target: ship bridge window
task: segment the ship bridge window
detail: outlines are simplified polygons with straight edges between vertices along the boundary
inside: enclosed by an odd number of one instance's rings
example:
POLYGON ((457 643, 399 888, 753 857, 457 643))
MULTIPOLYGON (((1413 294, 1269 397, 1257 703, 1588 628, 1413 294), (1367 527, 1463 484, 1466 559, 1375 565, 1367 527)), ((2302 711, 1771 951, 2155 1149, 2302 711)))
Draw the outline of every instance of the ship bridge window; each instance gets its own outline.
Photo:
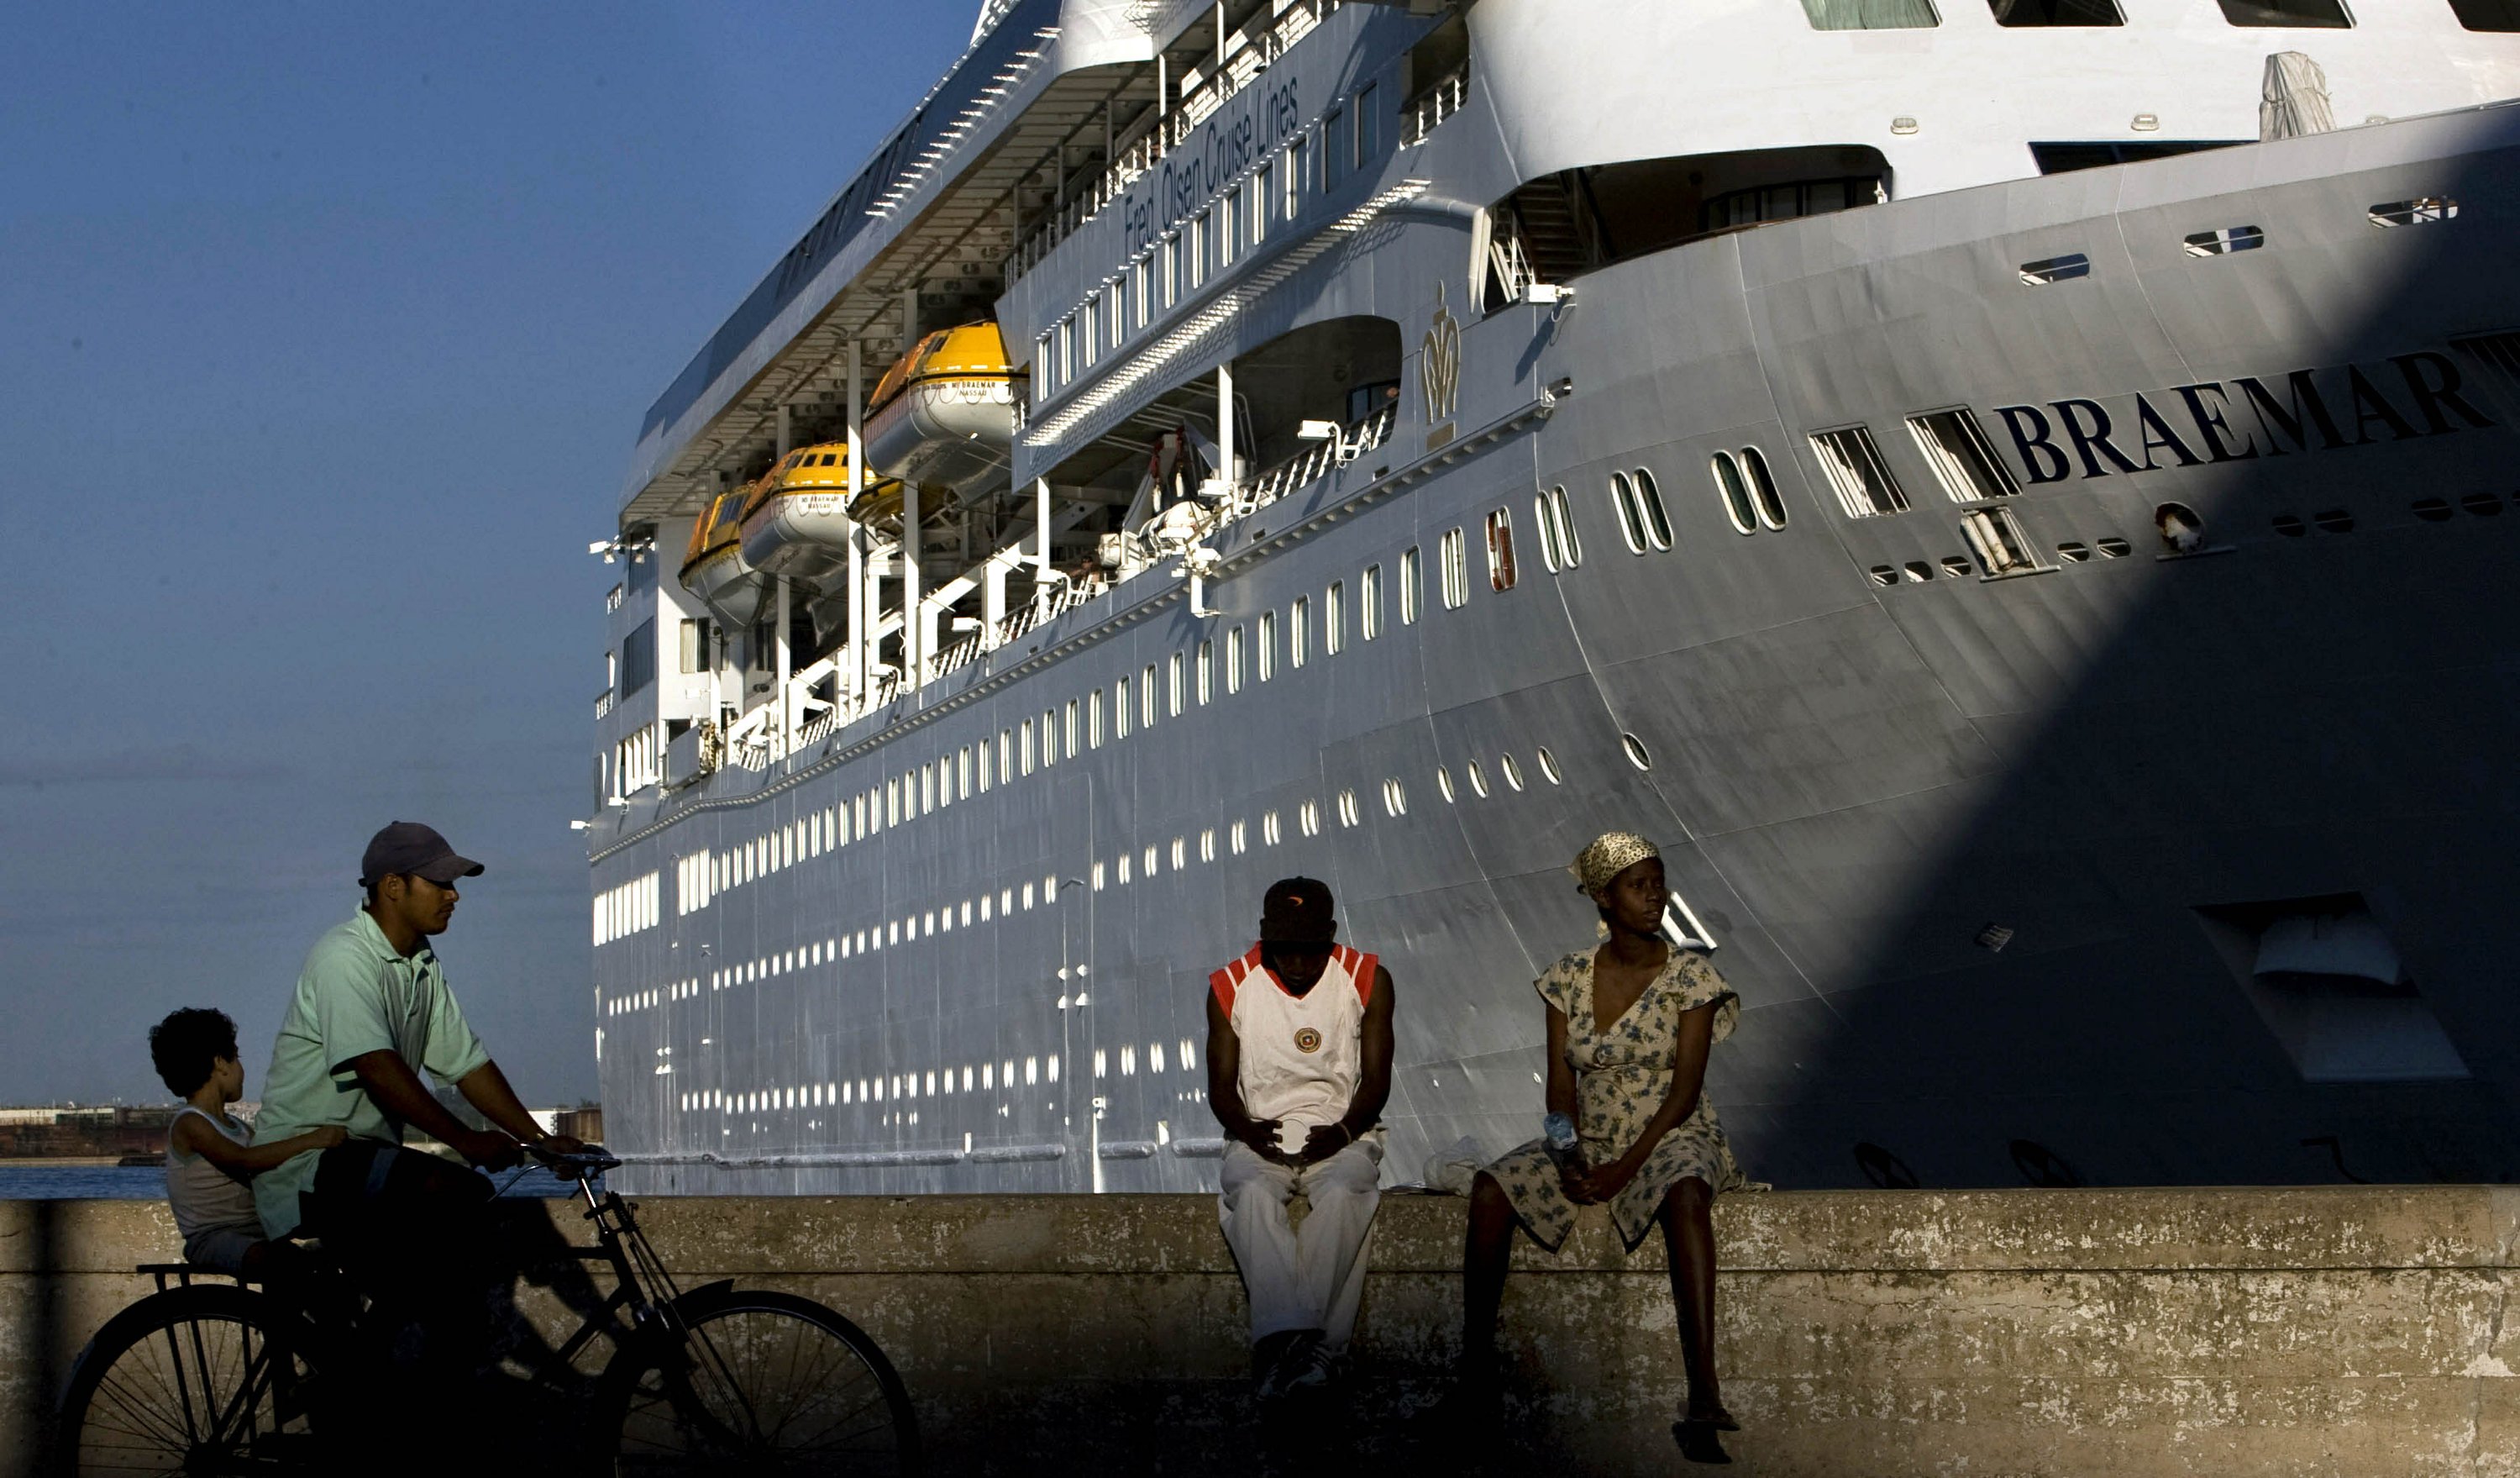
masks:
POLYGON ((1995 19, 2002 26, 2117 26, 2125 24, 2124 18, 2114 0, 1989 0, 1995 19))
POLYGON ((1809 439, 1827 478, 1849 516, 1860 518, 1905 513, 1910 505, 1866 427, 1858 426, 1813 434, 1809 439))
POLYGON ((2014 495, 2019 487, 1969 409, 1960 407, 1909 418, 1909 425, 1917 444, 1953 501, 1965 503, 2014 495))
POLYGON ((2267 1026, 2305 1081, 2339 1083, 2434 1081, 2465 1079, 2471 1074, 2387 931, 2359 893, 2196 908, 2200 924, 2267 1026))
POLYGON ((1929 0, 1801 0, 1812 28, 1822 30, 1934 27, 1941 22, 1929 0))
POLYGON ((2050 174, 2165 158, 2182 154, 2228 147, 2246 141, 2193 140, 2147 140, 2141 141, 2065 142, 2032 142, 2029 146, 2041 174, 2050 174))
POLYGON ((2354 23, 2340 0, 2220 0, 2221 8, 2228 23, 2235 26, 2298 28, 2348 28, 2354 23))
POLYGON ((1509 509, 1496 509, 1486 516, 1485 524, 1488 571, 1492 589, 1498 592, 1509 591, 1513 586, 1516 578, 1509 509))
POLYGON ((2520 0, 2451 0, 2451 8, 2461 25, 2470 31, 2520 31, 2520 0))

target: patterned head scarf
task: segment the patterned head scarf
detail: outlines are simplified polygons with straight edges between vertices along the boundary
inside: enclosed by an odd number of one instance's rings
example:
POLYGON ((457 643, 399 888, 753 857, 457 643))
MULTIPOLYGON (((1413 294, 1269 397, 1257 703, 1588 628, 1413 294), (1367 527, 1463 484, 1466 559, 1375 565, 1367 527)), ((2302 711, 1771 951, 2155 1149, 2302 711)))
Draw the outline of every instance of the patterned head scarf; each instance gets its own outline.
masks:
POLYGON ((1659 850, 1647 839, 1631 832, 1613 831, 1601 835, 1586 847, 1569 869, 1578 881, 1579 890, 1598 903, 1611 881, 1624 870, 1642 861, 1659 856, 1659 850))

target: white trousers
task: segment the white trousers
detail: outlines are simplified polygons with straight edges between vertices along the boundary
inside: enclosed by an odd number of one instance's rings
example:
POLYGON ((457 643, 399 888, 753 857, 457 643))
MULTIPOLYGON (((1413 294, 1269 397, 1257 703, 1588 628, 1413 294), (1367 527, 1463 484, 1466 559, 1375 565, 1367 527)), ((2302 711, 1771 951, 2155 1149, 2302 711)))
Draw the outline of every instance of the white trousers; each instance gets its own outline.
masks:
POLYGON ((1297 1169, 1268 1161, 1238 1141, 1229 1145, 1223 1159, 1219 1212, 1224 1233, 1239 1265, 1249 1300, 1253 1342, 1286 1330, 1319 1329, 1329 1352, 1343 1353, 1354 1328, 1367 1272, 1367 1249, 1378 1202, 1381 1150, 1378 1135, 1352 1143, 1330 1158, 1297 1169), (1298 1188, 1306 1195, 1310 1209, 1300 1230, 1290 1227, 1287 1207, 1298 1188))

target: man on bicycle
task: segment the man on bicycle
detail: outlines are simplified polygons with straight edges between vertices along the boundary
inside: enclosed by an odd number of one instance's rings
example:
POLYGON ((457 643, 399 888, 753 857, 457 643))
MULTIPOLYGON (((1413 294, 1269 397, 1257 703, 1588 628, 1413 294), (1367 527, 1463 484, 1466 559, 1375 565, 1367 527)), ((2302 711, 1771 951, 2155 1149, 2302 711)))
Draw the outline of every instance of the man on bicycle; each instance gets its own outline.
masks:
POLYGON ((276 1042, 257 1129, 267 1141, 338 1125, 349 1137, 334 1148, 296 1156, 255 1178, 256 1210, 269 1236, 317 1235, 370 1296, 419 1318, 428 1347, 426 1365, 439 1382, 465 1383, 487 1352, 489 1286, 513 1270, 500 1260, 485 1178, 437 1157, 400 1148, 406 1128, 418 1129, 489 1171, 518 1164, 521 1144, 562 1153, 582 1150, 580 1141, 541 1130, 466 1022, 428 940, 448 928, 459 897, 455 880, 483 872, 427 825, 397 820, 378 832, 365 851, 360 879, 366 900, 350 919, 325 933, 310 950, 276 1042), (456 1089, 497 1129, 472 1131, 433 1097, 419 1076, 424 1070, 456 1089))

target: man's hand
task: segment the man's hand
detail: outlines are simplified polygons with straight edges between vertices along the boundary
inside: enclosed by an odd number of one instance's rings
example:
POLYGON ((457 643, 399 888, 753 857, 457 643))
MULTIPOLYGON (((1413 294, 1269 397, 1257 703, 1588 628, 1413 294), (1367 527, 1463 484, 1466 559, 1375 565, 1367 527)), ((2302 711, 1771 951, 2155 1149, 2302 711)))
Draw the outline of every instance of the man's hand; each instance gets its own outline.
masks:
POLYGON ((545 1135, 535 1142, 534 1148, 541 1152, 556 1155, 580 1155, 586 1153, 588 1145, 574 1136, 554 1133, 545 1135))
POLYGON ((496 1131, 468 1131, 447 1141, 470 1164, 490 1171, 506 1170, 518 1164, 521 1154, 519 1142, 507 1133, 496 1131))
POLYGON ((1332 1157, 1354 1142, 1355 1138, 1340 1122, 1318 1126, 1310 1130, 1301 1148, 1293 1158, 1296 1165, 1310 1165, 1332 1157))
POLYGON ((1282 1121, 1243 1119, 1233 1132, 1233 1136, 1264 1159, 1276 1164, 1290 1165, 1298 1163, 1282 1150, 1280 1136, 1282 1121))

